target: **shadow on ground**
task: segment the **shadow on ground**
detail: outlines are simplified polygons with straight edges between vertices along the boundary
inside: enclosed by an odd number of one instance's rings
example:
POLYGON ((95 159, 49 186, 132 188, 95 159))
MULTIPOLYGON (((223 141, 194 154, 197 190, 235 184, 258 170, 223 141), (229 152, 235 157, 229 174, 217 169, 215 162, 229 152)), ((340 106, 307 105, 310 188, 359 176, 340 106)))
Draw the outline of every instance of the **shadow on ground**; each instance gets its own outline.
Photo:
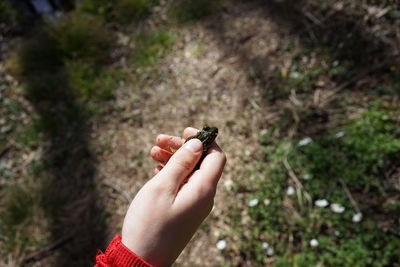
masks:
MULTIPOLYGON (((360 90, 368 94, 379 95, 386 95, 392 97, 400 94, 398 89, 400 78, 396 72, 391 71, 392 67, 400 65, 400 53, 395 35, 377 35, 368 25, 362 15, 332 6, 327 6, 324 10, 320 9, 321 4, 311 0, 295 1, 289 0, 280 2, 257 0, 252 1, 234 0, 238 8, 234 9, 230 8, 222 9, 220 14, 210 23, 206 23, 208 29, 213 35, 226 57, 234 56, 240 59, 235 65, 247 74, 247 79, 263 89, 264 106, 271 106, 289 98, 292 88, 298 93, 312 94, 320 87, 315 84, 320 72, 327 77, 332 83, 326 87, 335 94, 343 90, 352 91, 360 90), (317 59, 318 67, 313 71, 318 74, 304 74, 312 77, 302 81, 287 85, 285 79, 280 77, 281 73, 278 67, 284 65, 283 53, 298 53, 298 56, 293 56, 292 66, 296 64, 303 68, 307 68, 302 62, 302 56, 317 59), (247 46, 248 42, 256 39, 260 42, 268 43, 270 38, 282 39, 286 36, 293 40, 293 47, 277 47, 276 52, 270 52, 264 56, 254 56, 254 46, 247 46), (254 19, 255 13, 259 20, 267 20, 273 22, 280 36, 265 36, 260 28, 249 28, 239 23, 254 19), (232 36, 232 27, 236 27, 237 36, 232 36), (296 41, 302 50, 296 52, 296 41), (321 62, 327 65, 324 70, 321 62), (237 20, 235 25, 231 20, 237 20)), ((306 120, 321 125, 329 122, 329 115, 325 109, 311 106, 305 115, 306 120)), ((312 135, 322 133, 324 126, 314 132, 304 132, 301 134, 312 135)), ((395 28, 377 31, 377 33, 395 33, 395 28)), ((303 125, 300 129, 314 129, 309 125, 303 125)), ((386 22, 385 27, 391 24, 386 22)))
POLYGON ((62 55, 45 31, 35 32, 35 38, 27 39, 18 56, 21 77, 26 91, 26 96, 36 110, 40 117, 37 123, 42 131, 44 136, 43 140, 44 146, 41 162, 43 169, 38 181, 41 185, 42 195, 41 205, 49 225, 49 230, 52 234, 51 250, 39 253, 27 258, 26 262, 37 261, 51 253, 57 255, 54 266, 89 266, 93 264, 97 249, 105 247, 106 228, 102 202, 96 191, 95 181, 96 167, 96 160, 91 151, 89 142, 91 131, 88 120, 89 116, 88 110, 82 102, 77 99, 71 89, 69 78, 62 60, 62 55))
MULTIPOLYGON (((273 20, 278 27, 300 40, 302 46, 307 49, 309 54, 315 53, 328 57, 329 61, 339 63, 347 72, 343 75, 332 77, 344 89, 351 89, 360 88, 368 77, 368 82, 374 81, 367 87, 372 87, 382 82, 389 84, 395 78, 388 68, 400 64, 400 54, 395 36, 391 36, 390 33, 396 34, 392 29, 383 30, 378 32, 386 32, 387 36, 377 36, 366 25, 363 16, 356 14, 348 14, 344 9, 340 10, 331 6, 323 10, 317 10, 315 15, 310 13, 316 9, 310 0, 296 1, 291 0, 279 2, 257 0, 251 1, 236 0, 235 2, 243 7, 245 12, 227 14, 235 18, 246 16, 246 12, 261 11, 262 16, 269 20, 273 20)), ((243 31, 243 35, 234 40, 225 37, 230 29, 223 17, 219 16, 220 23, 214 23, 207 28, 213 32, 216 39, 220 42, 221 50, 239 56, 241 60, 241 64, 249 74, 250 80, 254 80, 254 72, 258 81, 262 83, 266 90, 266 94, 270 94, 267 89, 271 83, 275 74, 268 72, 268 58, 249 58, 250 51, 242 49, 243 44, 257 36, 258 28, 250 33, 243 31)), ((270 95, 268 99, 274 99, 270 95)), ((222 13, 228 12, 224 9, 222 13)))

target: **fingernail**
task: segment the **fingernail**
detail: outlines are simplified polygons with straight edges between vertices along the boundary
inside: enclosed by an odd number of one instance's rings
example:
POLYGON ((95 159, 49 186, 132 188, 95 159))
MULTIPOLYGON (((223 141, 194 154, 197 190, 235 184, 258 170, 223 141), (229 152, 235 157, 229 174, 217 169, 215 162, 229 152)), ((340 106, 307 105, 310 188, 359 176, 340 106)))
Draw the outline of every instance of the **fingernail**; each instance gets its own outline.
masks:
POLYGON ((194 138, 185 143, 184 147, 189 150, 195 153, 200 152, 202 149, 202 143, 199 139, 195 138, 194 138))
POLYGON ((156 137, 156 141, 158 141, 165 136, 164 134, 160 134, 156 137))

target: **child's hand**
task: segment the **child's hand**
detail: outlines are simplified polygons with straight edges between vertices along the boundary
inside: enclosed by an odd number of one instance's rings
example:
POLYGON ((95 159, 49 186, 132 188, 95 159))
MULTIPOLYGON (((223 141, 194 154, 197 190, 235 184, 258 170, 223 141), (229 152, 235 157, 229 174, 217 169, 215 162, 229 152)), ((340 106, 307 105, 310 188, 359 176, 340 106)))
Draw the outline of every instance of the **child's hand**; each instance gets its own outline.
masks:
MULTIPOLYGON (((211 146, 199 169, 192 173, 195 166, 202 154, 202 143, 197 139, 193 139, 184 144, 184 139, 175 136, 159 135, 156 141, 156 146, 151 149, 151 157, 166 166, 158 166, 155 171, 156 175, 142 187, 131 204, 124 221, 122 232, 122 242, 131 250, 154 266, 169 266, 174 262, 191 238, 201 223, 207 216, 212 208, 217 185, 226 161, 226 156, 215 143, 211 146)), ((195 128, 186 128, 183 135, 185 139, 197 133, 195 128)))

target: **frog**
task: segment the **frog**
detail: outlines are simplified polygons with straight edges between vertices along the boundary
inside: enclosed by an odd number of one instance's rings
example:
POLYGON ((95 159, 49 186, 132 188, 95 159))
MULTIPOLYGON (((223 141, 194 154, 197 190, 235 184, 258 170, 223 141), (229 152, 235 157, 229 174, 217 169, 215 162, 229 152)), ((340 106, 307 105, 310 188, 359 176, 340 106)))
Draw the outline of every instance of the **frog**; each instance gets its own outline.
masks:
MULTIPOLYGON (((218 129, 219 128, 215 127, 204 126, 202 130, 198 132, 196 133, 198 134, 188 137, 185 141, 185 143, 190 140, 196 138, 200 140, 203 144, 203 148, 202 155, 198 162, 193 170, 193 172, 199 169, 203 160, 206 156, 206 154, 208 150, 216 138, 218 134, 218 129)), ((186 180, 184 183, 188 182, 186 180)))
POLYGON ((203 155, 204 157, 213 142, 216 138, 218 134, 218 129, 219 128, 215 127, 204 126, 202 130, 200 131, 195 135, 188 137, 185 141, 185 143, 190 140, 196 138, 200 140, 203 144, 203 155))

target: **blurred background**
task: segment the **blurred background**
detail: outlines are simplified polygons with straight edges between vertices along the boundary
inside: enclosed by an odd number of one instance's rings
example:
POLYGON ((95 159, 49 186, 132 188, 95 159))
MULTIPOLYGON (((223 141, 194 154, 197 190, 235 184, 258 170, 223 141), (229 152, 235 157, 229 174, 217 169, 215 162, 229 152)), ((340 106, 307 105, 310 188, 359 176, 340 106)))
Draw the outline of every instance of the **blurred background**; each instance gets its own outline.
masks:
POLYGON ((400 266, 400 2, 395 0, 53 0, 0 0, 0 266, 92 266, 97 249, 104 249, 115 234, 120 232, 124 215, 133 196, 150 177, 156 164, 148 155, 158 132, 180 136, 185 127, 217 126, 220 132, 217 141, 227 154, 228 162, 219 186, 214 209, 177 261, 176 266, 400 266))

